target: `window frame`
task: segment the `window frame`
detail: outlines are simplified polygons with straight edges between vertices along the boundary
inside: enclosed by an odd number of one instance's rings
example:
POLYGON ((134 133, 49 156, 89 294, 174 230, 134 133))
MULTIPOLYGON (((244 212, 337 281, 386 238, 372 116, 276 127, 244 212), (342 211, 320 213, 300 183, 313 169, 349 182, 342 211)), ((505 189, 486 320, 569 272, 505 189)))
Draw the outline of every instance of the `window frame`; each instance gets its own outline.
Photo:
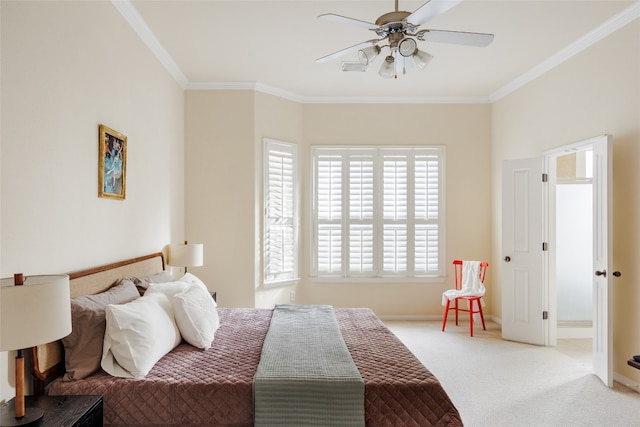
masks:
POLYGON ((446 267, 445 263, 446 221, 445 178, 446 151, 444 146, 311 146, 311 157, 312 172, 311 181, 311 227, 310 258, 311 280, 315 282, 349 282, 430 283, 441 283, 445 277, 446 267), (408 184, 408 191, 412 194, 406 210, 412 210, 411 219, 407 219, 407 229, 414 232, 407 240, 407 252, 412 255, 406 270, 400 273, 384 273, 384 259, 381 253, 384 244, 383 227, 385 221, 381 212, 384 207, 383 180, 384 168, 384 160, 393 154, 405 155, 409 159, 407 165, 411 181, 415 182, 415 174, 416 156, 435 156, 437 160, 438 180, 437 218, 434 222, 437 230, 437 267, 431 271, 422 273, 415 271, 415 225, 425 223, 415 218, 414 200, 416 194, 412 184, 408 184), (349 245, 348 224, 355 223, 349 217, 349 192, 350 178, 345 175, 350 168, 349 160, 353 154, 363 154, 375 152, 373 179, 374 219, 374 247, 373 274, 364 274, 350 271, 348 255, 349 245), (340 227, 341 269, 333 274, 319 271, 318 242, 319 237, 318 184, 318 163, 323 157, 331 155, 341 156, 341 208, 340 227))
MULTIPOLYGON (((297 144, 267 138, 263 138, 263 155, 262 190, 263 196, 262 201, 263 205, 262 220, 262 240, 261 244, 262 254, 261 259, 262 263, 261 282, 263 286, 268 288, 296 284, 299 280, 299 220, 300 204, 297 144), (269 242, 269 237, 272 223, 269 210, 271 190, 270 186, 272 170, 270 166, 271 154, 278 151, 290 153, 292 163, 291 192, 291 217, 287 217, 292 229, 291 248, 292 253, 290 257, 292 268, 289 274, 282 273, 278 276, 269 271, 271 264, 269 242)), ((286 223, 284 215, 281 219, 286 223)))

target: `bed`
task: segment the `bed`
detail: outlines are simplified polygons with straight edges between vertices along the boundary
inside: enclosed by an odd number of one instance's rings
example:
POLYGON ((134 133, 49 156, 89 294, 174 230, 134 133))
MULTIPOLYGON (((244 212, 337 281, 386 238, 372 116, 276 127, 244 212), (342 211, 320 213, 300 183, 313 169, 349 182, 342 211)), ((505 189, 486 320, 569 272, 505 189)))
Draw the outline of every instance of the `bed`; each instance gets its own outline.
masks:
MULTIPOLYGON (((104 425, 111 426, 181 425, 206 426, 254 426, 254 407, 252 387, 274 311, 269 309, 218 307, 219 327, 210 348, 206 350, 196 348, 184 341, 159 360, 143 378, 132 379, 112 376, 101 369, 83 379, 64 381, 65 365, 64 346, 57 342, 34 348, 34 375, 36 392, 54 395, 104 395, 104 425)), ((378 318, 369 308, 341 309, 335 308, 335 318, 347 349, 364 383, 364 421, 367 426, 462 426, 461 417, 440 383, 378 318)), ((164 271, 164 259, 161 252, 96 268, 70 273, 71 299, 105 292, 121 277, 149 277, 164 271)))

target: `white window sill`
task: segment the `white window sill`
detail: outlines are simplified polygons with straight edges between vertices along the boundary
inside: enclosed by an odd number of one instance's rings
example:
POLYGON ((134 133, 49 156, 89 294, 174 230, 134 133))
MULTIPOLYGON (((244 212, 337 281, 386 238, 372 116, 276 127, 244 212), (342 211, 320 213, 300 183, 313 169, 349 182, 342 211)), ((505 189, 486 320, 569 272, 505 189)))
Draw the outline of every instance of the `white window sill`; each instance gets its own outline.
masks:
POLYGON ((404 283, 422 283, 426 284, 431 283, 436 283, 440 284, 445 282, 445 277, 439 276, 431 276, 429 277, 415 277, 411 278, 407 277, 311 277, 311 282, 316 283, 343 283, 347 284, 354 283, 369 283, 367 284, 376 283, 402 284, 404 283))
POLYGON ((299 284, 300 278, 296 278, 294 279, 289 279, 280 281, 268 282, 263 283, 262 286, 263 288, 270 289, 274 288, 290 286, 299 284))

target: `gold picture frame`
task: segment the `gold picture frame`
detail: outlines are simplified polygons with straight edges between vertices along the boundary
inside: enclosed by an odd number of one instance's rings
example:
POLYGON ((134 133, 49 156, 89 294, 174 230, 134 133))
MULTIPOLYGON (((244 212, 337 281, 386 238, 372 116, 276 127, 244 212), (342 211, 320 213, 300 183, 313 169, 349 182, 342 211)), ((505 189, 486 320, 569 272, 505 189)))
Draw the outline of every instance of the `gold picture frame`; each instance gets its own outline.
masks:
POLYGON ((99 128, 99 165, 98 196, 104 198, 120 199, 124 201, 126 193, 126 179, 127 137, 120 133, 100 123, 99 128))

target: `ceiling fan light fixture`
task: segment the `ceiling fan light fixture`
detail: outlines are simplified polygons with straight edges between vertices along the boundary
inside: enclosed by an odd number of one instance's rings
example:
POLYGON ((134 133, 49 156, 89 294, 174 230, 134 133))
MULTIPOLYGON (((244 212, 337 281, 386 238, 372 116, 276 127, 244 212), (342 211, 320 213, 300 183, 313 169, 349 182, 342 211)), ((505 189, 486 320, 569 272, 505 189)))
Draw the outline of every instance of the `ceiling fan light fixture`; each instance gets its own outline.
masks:
POLYGON ((365 48, 358 51, 358 56, 359 60, 363 65, 367 66, 377 57, 381 50, 380 46, 374 45, 373 46, 369 46, 365 48))
POLYGON ((379 71, 379 75, 384 78, 391 78, 395 76, 395 60, 393 56, 389 55, 385 59, 379 71))
POLYGON ((433 58, 434 57, 430 54, 420 50, 416 49, 416 51, 412 58, 413 58, 414 62, 421 70, 424 69, 433 58))
POLYGON ((419 29, 423 24, 445 12, 463 0, 428 0, 412 12, 400 11, 398 6, 399 0, 395 0, 395 11, 389 12, 382 15, 373 23, 365 21, 331 13, 319 15, 318 18, 336 23, 347 24, 363 28, 370 31, 374 31, 379 38, 362 42, 317 59, 316 62, 324 62, 357 51, 358 61, 343 64, 343 71, 364 71, 381 52, 382 48, 388 48, 391 52, 385 59, 379 71, 379 75, 384 78, 397 77, 398 74, 405 74, 415 66, 423 70, 434 57, 429 54, 419 50, 417 40, 429 42, 448 43, 469 46, 484 47, 490 44, 494 38, 494 34, 445 30, 419 29))
POLYGON ((398 50, 401 55, 405 57, 410 57, 414 55, 418 50, 416 41, 412 38, 405 38, 398 44, 398 50))

